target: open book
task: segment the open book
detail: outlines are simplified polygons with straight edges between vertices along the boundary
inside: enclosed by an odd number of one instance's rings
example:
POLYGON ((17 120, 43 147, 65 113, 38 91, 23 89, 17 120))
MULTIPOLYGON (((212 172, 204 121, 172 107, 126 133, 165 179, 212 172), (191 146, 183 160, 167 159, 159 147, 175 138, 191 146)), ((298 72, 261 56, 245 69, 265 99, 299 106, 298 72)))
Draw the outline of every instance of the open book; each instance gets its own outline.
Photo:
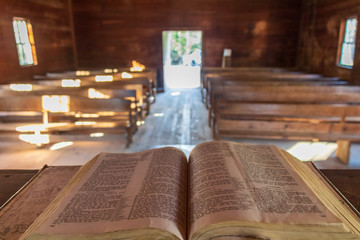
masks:
POLYGON ((208 239, 219 240, 248 239, 360 239, 360 221, 357 215, 325 181, 312 165, 304 164, 286 152, 274 146, 266 145, 254 145, 215 141, 195 146, 187 161, 186 155, 179 149, 168 147, 136 153, 101 153, 82 167, 59 195, 28 229, 21 239, 208 239))

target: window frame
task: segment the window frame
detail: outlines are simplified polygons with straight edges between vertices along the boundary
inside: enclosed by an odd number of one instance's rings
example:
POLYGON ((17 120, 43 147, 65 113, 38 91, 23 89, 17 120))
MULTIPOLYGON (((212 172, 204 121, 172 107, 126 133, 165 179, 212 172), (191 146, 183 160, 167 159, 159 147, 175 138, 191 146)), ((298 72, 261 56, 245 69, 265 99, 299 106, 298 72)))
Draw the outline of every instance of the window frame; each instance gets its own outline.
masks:
POLYGON ((353 50, 354 48, 354 52, 353 61, 355 58, 355 52, 357 39, 357 35, 359 23, 359 19, 357 15, 349 15, 341 21, 339 37, 338 45, 337 60, 337 66, 342 68, 349 69, 353 69, 354 63, 354 61, 352 66, 341 64, 342 57, 343 47, 345 41, 346 29, 347 31, 346 27, 348 20, 355 19, 356 19, 357 23, 356 25, 355 36, 353 44, 354 45, 353 50))
POLYGON ((19 64, 22 67, 27 67, 39 65, 38 64, 36 52, 34 36, 33 32, 32 25, 29 19, 24 18, 20 17, 13 17, 12 21, 12 25, 14 34, 16 48, 19 64), (21 31, 18 25, 15 29, 15 24, 19 24, 17 23, 21 21, 24 21, 26 25, 26 37, 28 38, 23 39, 24 35, 21 31), (29 61, 27 61, 26 52, 25 54, 25 48, 27 48, 26 50, 30 52, 32 63, 29 63, 29 61), (19 48, 21 48, 21 51, 19 51, 19 48), (23 59, 23 64, 21 60, 21 59, 23 59), (28 47, 30 46, 30 50, 28 47), (24 46, 27 45, 27 47, 24 46))

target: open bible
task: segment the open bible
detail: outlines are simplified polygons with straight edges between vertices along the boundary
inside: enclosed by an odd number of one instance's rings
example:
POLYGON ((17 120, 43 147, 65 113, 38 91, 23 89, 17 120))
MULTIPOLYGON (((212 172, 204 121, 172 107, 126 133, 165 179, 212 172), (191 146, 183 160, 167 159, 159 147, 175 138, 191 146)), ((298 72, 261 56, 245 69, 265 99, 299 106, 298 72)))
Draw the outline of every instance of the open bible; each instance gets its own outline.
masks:
POLYGON ((321 176, 313 165, 303 163, 279 148, 269 145, 255 145, 227 142, 215 141, 198 145, 193 149, 188 160, 181 150, 170 147, 149 150, 137 153, 101 153, 83 166, 56 198, 28 229, 20 239, 212 239, 219 240, 248 239, 360 239, 360 219, 351 208, 321 176))

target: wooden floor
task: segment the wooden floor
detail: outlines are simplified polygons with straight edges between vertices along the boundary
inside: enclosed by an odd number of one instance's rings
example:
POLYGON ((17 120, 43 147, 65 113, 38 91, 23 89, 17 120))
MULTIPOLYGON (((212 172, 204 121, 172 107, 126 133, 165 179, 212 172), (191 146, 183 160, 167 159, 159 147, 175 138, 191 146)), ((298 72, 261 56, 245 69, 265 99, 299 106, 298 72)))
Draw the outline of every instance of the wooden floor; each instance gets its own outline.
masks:
MULTIPOLYGON (((60 141, 73 141, 72 145, 58 150, 52 151, 47 147, 40 149, 35 146, 21 141, 14 135, 0 135, 0 169, 38 169, 45 165, 81 165, 93 157, 100 152, 135 152, 165 146, 173 146, 181 148, 187 155, 195 145, 207 141, 211 141, 212 137, 210 129, 207 124, 207 111, 204 105, 201 101, 199 89, 191 89, 189 90, 173 90, 158 94, 156 101, 151 107, 151 113, 145 120, 145 124, 140 127, 134 136, 133 142, 129 148, 125 148, 125 135, 106 135, 100 138, 91 138, 88 136, 72 136, 56 137, 60 141)), ((349 166, 344 165, 337 160, 334 156, 334 152, 329 156, 316 157, 322 161, 316 161, 316 165, 320 168, 335 169, 360 168, 360 144, 353 144, 351 151, 351 158, 349 166)), ((274 144, 286 150, 304 143, 308 148, 303 148, 301 151, 308 153, 311 143, 307 143, 292 141, 245 140, 236 140, 239 142, 274 144)))

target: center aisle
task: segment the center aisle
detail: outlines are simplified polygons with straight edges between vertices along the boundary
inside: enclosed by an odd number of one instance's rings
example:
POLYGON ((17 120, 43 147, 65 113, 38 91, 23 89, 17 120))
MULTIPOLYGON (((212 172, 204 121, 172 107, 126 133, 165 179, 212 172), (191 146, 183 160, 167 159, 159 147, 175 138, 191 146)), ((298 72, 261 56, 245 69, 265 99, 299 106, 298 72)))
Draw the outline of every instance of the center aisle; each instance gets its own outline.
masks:
POLYGON ((201 100, 200 90, 197 88, 193 89, 173 90, 157 94, 156 103, 151 106, 151 113, 145 120, 145 124, 139 128, 138 132, 134 135, 133 142, 126 152, 136 152, 148 149, 170 145, 175 146, 187 151, 193 146, 203 142, 212 140, 211 129, 208 127, 207 120, 208 115, 207 110, 201 100))

